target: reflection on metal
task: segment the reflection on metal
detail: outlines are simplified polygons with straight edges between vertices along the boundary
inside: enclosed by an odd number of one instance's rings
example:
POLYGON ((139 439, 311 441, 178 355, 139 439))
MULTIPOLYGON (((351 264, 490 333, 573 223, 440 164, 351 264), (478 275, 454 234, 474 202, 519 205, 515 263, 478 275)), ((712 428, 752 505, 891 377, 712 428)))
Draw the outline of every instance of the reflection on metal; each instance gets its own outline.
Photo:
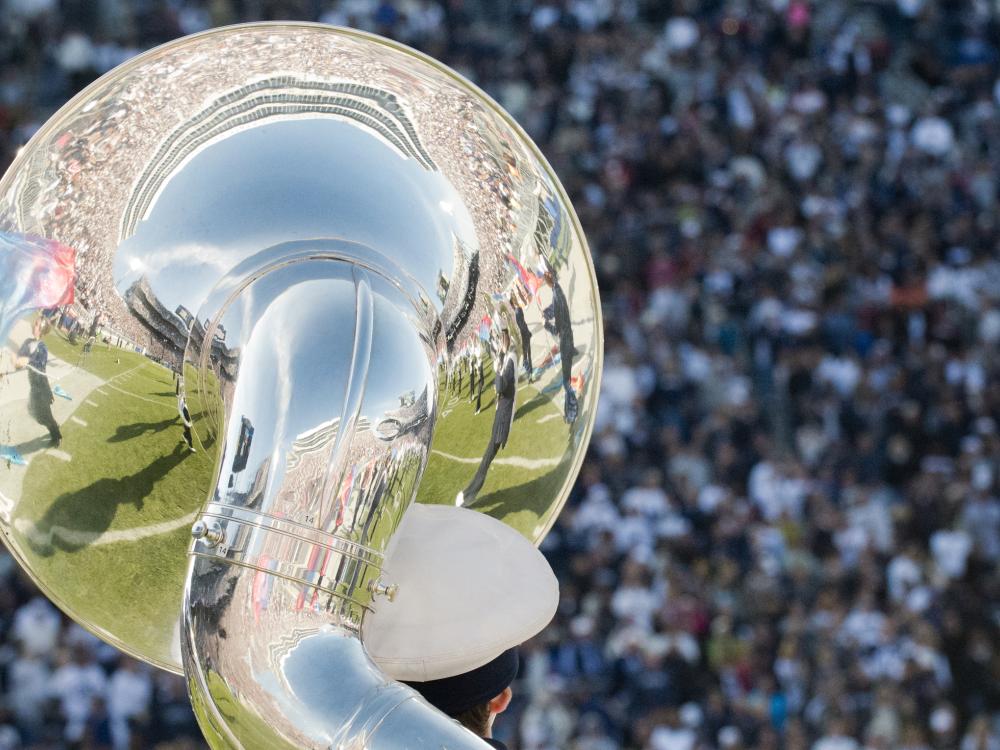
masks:
POLYGON ((0 529, 7 544, 54 602, 108 641, 164 669, 185 670, 198 718, 212 747, 483 747, 481 743, 378 671, 368 659, 359 634, 365 617, 391 616, 395 584, 381 576, 391 539, 411 502, 459 504, 491 514, 539 543, 558 514, 580 465, 593 422, 601 367, 599 303, 585 240, 562 190, 536 148, 496 105, 454 73, 405 47, 358 32, 306 24, 261 24, 217 30, 174 42, 136 58, 93 84, 41 128, 0 183, 0 228, 16 237, 32 233, 76 250, 73 296, 29 303, 3 286, 0 309, 11 310, 0 347, 0 512, 0 529), (37 407, 42 386, 65 395, 46 410, 37 407), (37 308, 53 304, 46 321, 39 322, 37 308), (61 428, 59 456, 49 445, 61 428))
POLYGON ((393 94, 375 87, 339 82, 311 81, 290 76, 280 76, 257 81, 220 97, 184 123, 164 140, 150 164, 142 174, 123 218, 122 237, 132 236, 138 219, 144 217, 163 185, 178 167, 213 140, 237 129, 246 129, 268 118, 314 117, 323 115, 353 120, 393 147, 403 157, 413 158, 431 171, 436 168, 419 141, 412 123, 393 94))

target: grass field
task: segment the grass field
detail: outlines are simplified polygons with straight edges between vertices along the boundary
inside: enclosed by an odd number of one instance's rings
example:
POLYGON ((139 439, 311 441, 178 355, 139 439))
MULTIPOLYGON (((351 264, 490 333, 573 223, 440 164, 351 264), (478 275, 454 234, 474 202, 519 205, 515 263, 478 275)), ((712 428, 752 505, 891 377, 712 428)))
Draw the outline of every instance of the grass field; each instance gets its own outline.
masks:
MULTIPOLYGON (((566 479, 572 465, 566 450, 572 435, 556 404, 561 402, 562 390, 542 394, 535 385, 521 381, 518 385, 514 423, 506 447, 500 451, 491 466, 485 483, 476 500, 469 506, 502 520, 532 539, 537 538, 539 525, 546 525, 556 496, 566 479)), ((490 438, 495 410, 492 372, 487 369, 487 380, 483 394, 483 409, 479 415, 474 415, 474 405, 468 399, 468 376, 464 380, 461 395, 449 394, 441 382, 442 404, 429 461, 417 497, 418 502, 449 504, 454 503, 456 493, 464 488, 473 477, 490 438)))
MULTIPOLYGON (((59 588, 61 603, 78 618, 91 623, 163 662, 173 662, 170 650, 180 609, 190 525, 206 496, 213 463, 207 454, 190 454, 183 444, 171 373, 140 355, 97 345, 82 366, 107 382, 88 394, 74 394, 75 418, 64 422, 62 450, 71 460, 60 460, 45 451, 35 455, 27 469, 13 530, 22 553, 43 581, 72 581, 74 586, 59 588)), ((80 359, 80 348, 52 335, 46 341, 52 353, 72 365, 80 359)))

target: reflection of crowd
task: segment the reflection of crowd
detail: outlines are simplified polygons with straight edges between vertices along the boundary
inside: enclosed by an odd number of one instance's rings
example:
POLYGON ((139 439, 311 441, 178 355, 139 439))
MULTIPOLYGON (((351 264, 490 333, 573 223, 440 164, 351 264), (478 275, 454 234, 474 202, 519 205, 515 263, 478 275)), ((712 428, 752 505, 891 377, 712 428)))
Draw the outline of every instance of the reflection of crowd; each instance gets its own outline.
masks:
MULTIPOLYGON (((596 434, 577 489, 545 547, 563 582, 563 602, 554 624, 530 646, 512 710, 497 721, 497 735, 519 748, 611 749, 775 748, 829 750, 997 750, 1000 664, 996 602, 1000 600, 1000 506, 997 501, 1000 401, 995 352, 1000 339, 1000 264, 997 260, 1000 115, 996 10, 986 3, 909 0, 872 4, 786 0, 764 3, 585 0, 511 3, 348 0, 341 2, 190 0, 128 4, 6 0, 0 122, 7 159, 47 112, 91 76, 141 48, 207 25, 263 17, 296 17, 363 26, 414 44, 473 78, 512 112, 543 148, 571 195, 590 241, 604 300, 607 359, 596 434)), ((29 596, 22 587, 5 592, 7 723, 26 731, 32 716, 10 697, 17 642, 11 624, 29 596)), ((155 689, 150 705, 151 727, 167 720, 177 695, 155 689)), ((39 656, 40 686, 72 660, 64 649, 63 664, 39 656)), ((111 709, 93 702, 87 721, 111 709)), ((118 674, 107 658, 100 673, 118 674)))

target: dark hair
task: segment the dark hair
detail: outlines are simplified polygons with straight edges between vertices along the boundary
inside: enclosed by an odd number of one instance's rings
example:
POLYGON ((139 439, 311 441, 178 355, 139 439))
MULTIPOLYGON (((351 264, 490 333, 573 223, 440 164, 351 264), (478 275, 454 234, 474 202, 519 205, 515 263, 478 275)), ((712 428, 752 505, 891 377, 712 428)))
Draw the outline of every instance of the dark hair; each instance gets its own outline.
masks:
POLYGON ((488 701, 451 716, 451 717, 478 736, 485 737, 488 731, 490 714, 489 701, 488 701))

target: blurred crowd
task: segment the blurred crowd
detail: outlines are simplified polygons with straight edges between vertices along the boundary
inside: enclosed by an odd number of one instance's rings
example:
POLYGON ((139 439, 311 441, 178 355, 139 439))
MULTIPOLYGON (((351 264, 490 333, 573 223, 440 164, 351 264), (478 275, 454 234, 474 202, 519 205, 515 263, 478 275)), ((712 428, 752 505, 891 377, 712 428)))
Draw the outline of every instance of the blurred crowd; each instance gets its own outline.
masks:
MULTIPOLYGON (((543 546, 562 582, 562 604, 553 625, 527 646, 513 705, 494 730, 512 748, 594 750, 1000 750, 1000 359, 1000 9, 990 0, 546 0, 346 0, 342 2, 242 0, 4 0, 0 24, 0 150, 4 163, 51 112, 88 81, 140 50, 182 34, 238 20, 293 18, 361 27, 401 40, 449 63, 501 102, 538 142, 565 184, 588 235, 606 312, 606 363, 595 438, 568 506, 543 546)), ((178 678, 155 675, 71 628, 8 569, 0 600, 1 748, 76 742, 88 747, 151 747, 196 736, 178 678)))
POLYGON ((123 655, 70 621, 34 588, 7 553, 0 555, 0 719, 0 746, 3 750, 83 748, 90 750, 129 749, 190 750, 205 747, 189 702, 184 678, 154 669, 123 655))

